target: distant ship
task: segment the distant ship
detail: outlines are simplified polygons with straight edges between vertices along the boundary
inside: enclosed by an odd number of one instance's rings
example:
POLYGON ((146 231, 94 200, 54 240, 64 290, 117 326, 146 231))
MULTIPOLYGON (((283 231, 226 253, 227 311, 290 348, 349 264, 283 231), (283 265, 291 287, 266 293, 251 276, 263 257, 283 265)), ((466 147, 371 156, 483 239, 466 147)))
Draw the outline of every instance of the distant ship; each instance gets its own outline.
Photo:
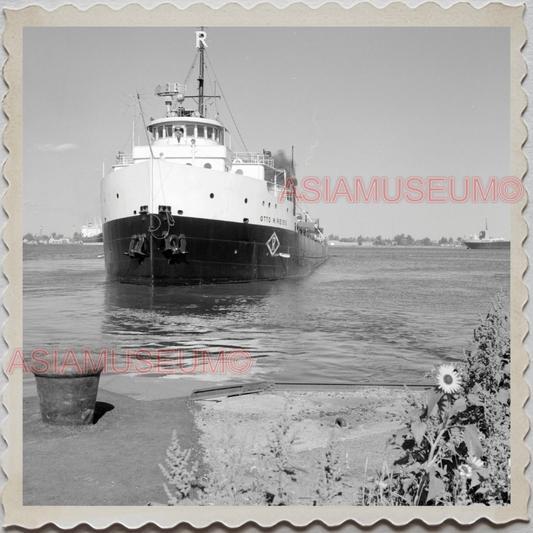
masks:
POLYGON ((111 171, 101 182, 101 192, 105 261, 108 278, 120 282, 153 285, 179 285, 213 283, 232 283, 300 277, 310 273, 327 259, 327 241, 319 224, 297 205, 296 193, 284 168, 276 168, 272 152, 235 152, 232 148, 230 133, 218 118, 207 118, 207 101, 218 97, 204 95, 204 61, 206 32, 200 31, 195 33, 199 68, 197 95, 185 96, 186 86, 176 83, 168 83, 157 87, 156 94, 165 100, 166 116, 151 120, 145 127, 147 143, 133 147, 132 154, 119 153, 111 171), (187 109, 182 104, 186 98, 194 98, 198 109, 187 109))
POLYGON ((103 235, 101 221, 95 222, 89 222, 81 228, 81 237, 79 240, 84 244, 99 244, 103 243, 103 235))
POLYGON ((463 240, 463 242, 467 248, 472 249, 510 249, 510 240, 506 240, 502 238, 490 238, 488 235, 488 228, 486 222, 486 229, 479 232, 479 236, 471 236, 471 238, 463 240))

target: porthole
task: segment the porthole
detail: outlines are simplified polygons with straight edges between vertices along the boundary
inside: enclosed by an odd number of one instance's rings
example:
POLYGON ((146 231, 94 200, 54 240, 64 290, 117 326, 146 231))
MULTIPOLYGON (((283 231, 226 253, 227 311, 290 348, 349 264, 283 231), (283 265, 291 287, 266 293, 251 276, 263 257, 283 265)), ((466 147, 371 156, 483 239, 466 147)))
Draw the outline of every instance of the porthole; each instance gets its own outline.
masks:
POLYGON ((244 203, 247 203, 248 201, 247 197, 246 199, 245 197, 244 203))
POLYGON ((183 210, 179 210, 177 211, 178 215, 183 215, 183 210))
POLYGON ((212 193, 210 193, 210 197, 211 199, 214 198, 214 194, 212 193))
POLYGON ((277 204, 275 204, 275 209, 277 209, 277 204))
POLYGON ((209 163, 205 163, 207 164, 204 164, 204 168, 209 169, 213 168, 211 167, 213 166, 209 163))
POLYGON ((136 215, 137 213, 136 209, 135 211, 134 209, 133 214, 136 215))
POLYGON ((192 164, 190 163, 186 163, 186 166, 192 166, 192 164))
POLYGON ((269 209, 271 207, 271 203, 269 201, 268 205, 269 209))
POLYGON ((241 169, 237 169, 235 173, 239 175, 243 175, 243 170, 241 169))
POLYGON ((117 192, 116 197, 119 198, 119 193, 118 194, 117 192))
POLYGON ((265 201, 263 201, 262 203, 263 207, 265 205, 265 201))

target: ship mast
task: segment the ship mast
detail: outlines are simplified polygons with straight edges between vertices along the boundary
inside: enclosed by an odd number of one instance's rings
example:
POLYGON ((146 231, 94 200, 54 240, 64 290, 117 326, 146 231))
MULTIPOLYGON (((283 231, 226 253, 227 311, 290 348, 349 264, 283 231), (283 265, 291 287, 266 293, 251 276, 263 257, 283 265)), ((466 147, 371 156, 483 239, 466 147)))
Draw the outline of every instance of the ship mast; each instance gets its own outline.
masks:
POLYGON ((196 31, 196 45, 199 49, 199 65, 198 88, 198 95, 199 99, 198 101, 199 113, 201 117, 205 117, 204 106, 204 69, 205 65, 204 60, 204 53, 206 45, 205 42, 207 35, 202 26, 201 31, 196 31))
POLYGON ((183 94, 187 88, 186 84, 168 83, 156 86, 155 94, 161 97, 165 97, 165 103, 167 110, 166 117, 179 116, 177 110, 172 108, 172 102, 174 97, 180 105, 186 98, 198 99, 198 113, 200 117, 205 118, 206 110, 205 100, 209 98, 220 98, 220 96, 212 95, 205 95, 204 90, 205 54, 207 33, 202 28, 202 31, 196 31, 196 48, 199 50, 191 68, 191 72, 196 62, 196 58, 199 54, 200 61, 199 62, 198 87, 198 94, 187 96, 183 94))

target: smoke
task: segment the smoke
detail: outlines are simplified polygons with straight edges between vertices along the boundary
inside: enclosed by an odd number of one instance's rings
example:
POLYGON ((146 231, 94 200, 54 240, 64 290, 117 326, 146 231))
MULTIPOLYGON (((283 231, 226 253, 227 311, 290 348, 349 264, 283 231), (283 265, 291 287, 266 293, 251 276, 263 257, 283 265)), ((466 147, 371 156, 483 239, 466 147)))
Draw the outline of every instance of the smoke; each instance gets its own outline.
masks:
POLYGON ((291 158, 286 154, 284 150, 278 150, 274 155, 274 167, 277 169, 284 169, 287 177, 293 178, 293 182, 296 186, 297 182, 294 176, 295 176, 295 171, 296 165, 292 163, 291 158))

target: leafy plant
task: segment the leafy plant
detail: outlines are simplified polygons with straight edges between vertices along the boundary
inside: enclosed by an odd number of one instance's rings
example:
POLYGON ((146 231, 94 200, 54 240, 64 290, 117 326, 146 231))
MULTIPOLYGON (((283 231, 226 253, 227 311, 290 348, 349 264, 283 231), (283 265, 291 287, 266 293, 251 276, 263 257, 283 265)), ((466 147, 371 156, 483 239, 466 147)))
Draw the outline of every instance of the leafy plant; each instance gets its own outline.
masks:
POLYGON ((189 498, 193 485, 197 478, 198 462, 191 462, 191 449, 183 450, 180 448, 176 429, 172 434, 171 444, 167 450, 165 462, 168 468, 166 468, 160 463, 159 466, 168 482, 169 485, 174 487, 175 491, 174 493, 168 488, 167 483, 163 485, 168 498, 168 505, 179 505, 181 501, 189 498))
POLYGON ((258 473, 258 467, 254 462, 247 446, 246 437, 238 437, 230 421, 226 418, 226 430, 209 453, 211 464, 216 464, 216 468, 206 473, 199 482, 200 489, 199 496, 199 505, 266 505, 262 480, 258 473))
POLYGON ((297 470, 294 465, 294 459, 291 453, 291 448, 296 439, 296 436, 291 428, 290 420, 284 418, 282 421, 274 425, 271 438, 269 440, 267 447, 266 452, 263 456, 264 465, 263 472, 266 489, 266 500, 268 505, 292 505, 294 498, 293 485, 297 480, 297 470))
POLYGON ((255 505, 261 503, 261 489, 255 482, 254 476, 244 461, 245 448, 241 446, 222 447, 217 455, 217 472, 208 472, 200 483, 202 491, 199 496, 199 503, 205 505, 255 505))
POLYGON ((480 484, 475 501, 492 504, 510 504, 510 418, 511 414, 510 395, 510 360, 511 356, 510 341, 510 325, 509 316, 505 313, 501 295, 494 300, 485 319, 475 331, 472 349, 465 354, 465 363, 462 375, 464 382, 464 391, 469 407, 467 421, 472 424, 477 424, 480 430, 481 441, 485 450, 487 467, 489 475, 480 484))
POLYGON ((331 505, 336 503, 343 494, 344 488, 342 481, 345 476, 345 470, 341 464, 340 453, 331 441, 329 445, 325 450, 323 459, 318 461, 318 474, 317 485, 315 490, 316 494, 315 505, 331 505))
MULTIPOLYGON (((388 483, 381 485, 380 505, 384 500, 394 505, 463 505, 475 503, 498 504, 509 504, 510 408, 510 347, 509 320, 500 298, 496 298, 486 317, 475 330, 473 349, 464 355, 464 363, 458 370, 452 365, 442 365, 432 372, 437 382, 424 403, 411 398, 411 409, 406 415, 403 426, 391 436, 390 444, 401 452, 401 459, 396 462, 394 472, 388 476, 388 483)), ((362 502, 377 501, 376 488, 364 488, 360 498, 362 502)))

